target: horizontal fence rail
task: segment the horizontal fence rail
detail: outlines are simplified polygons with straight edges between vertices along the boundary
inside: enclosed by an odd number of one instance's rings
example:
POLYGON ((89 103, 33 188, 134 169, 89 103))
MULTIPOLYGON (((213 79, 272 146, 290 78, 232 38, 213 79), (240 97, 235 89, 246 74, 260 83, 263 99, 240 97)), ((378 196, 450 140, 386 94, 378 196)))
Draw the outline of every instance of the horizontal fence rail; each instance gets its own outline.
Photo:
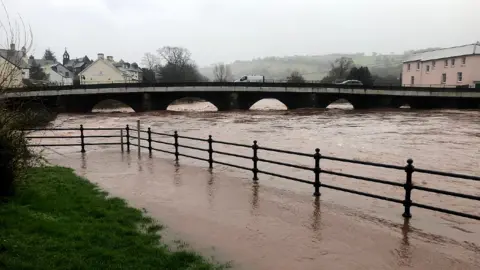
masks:
POLYGON ((179 135, 177 131, 171 133, 153 132, 150 127, 146 130, 141 129, 139 121, 137 127, 132 129, 128 124, 123 128, 86 128, 81 125, 77 128, 62 128, 26 129, 22 132, 55 131, 70 131, 69 135, 25 135, 29 139, 79 139, 79 142, 64 144, 31 144, 32 147, 63 147, 80 146, 81 152, 86 152, 85 146, 94 145, 119 145, 122 151, 130 152, 132 146, 137 147, 139 154, 141 149, 147 149, 150 155, 155 151, 173 155, 177 162, 180 156, 207 162, 210 169, 215 164, 231 167, 252 172, 253 181, 259 181, 258 175, 262 174, 311 185, 313 186, 313 196, 320 196, 320 189, 325 188, 401 204, 404 210, 402 215, 406 218, 412 217, 411 207, 415 207, 476 220, 480 220, 479 215, 451 210, 415 202, 412 198, 412 190, 416 190, 476 201, 480 201, 480 196, 420 186, 413 183, 413 173, 420 173, 429 175, 450 177, 457 179, 480 182, 480 177, 476 176, 415 168, 412 159, 408 159, 405 166, 401 166, 334 157, 321 154, 318 148, 310 153, 292 151, 260 146, 256 140, 251 145, 215 140, 210 136, 206 138, 201 138, 179 135), (348 164, 353 164, 399 171, 405 173, 405 179, 403 183, 399 183, 387 180, 322 169, 321 160, 326 160, 348 164), (348 179, 375 183, 404 189, 404 198, 400 199, 359 191, 321 182, 322 174, 343 177, 348 179), (260 169, 259 164, 273 164, 279 166, 287 167, 311 173, 313 180, 298 178, 260 169), (259 153, 278 153, 311 159, 311 166, 290 163, 264 158, 259 158, 259 153), (214 159, 214 156, 228 156, 250 161, 251 167, 227 162, 214 159), (216 145, 224 145, 246 150, 251 149, 251 155, 239 154, 216 149, 216 145), (181 152, 185 149, 206 153, 208 157, 201 157, 181 152), (89 142, 95 138, 117 138, 116 142, 89 142), (112 134, 85 135, 85 131, 105 131, 116 132, 112 134), (195 146, 186 144, 184 142, 194 142, 195 146), (154 143, 164 147, 153 146, 154 143))
POLYGON ((78 139, 80 142, 62 143, 42 143, 42 142, 28 145, 31 147, 63 147, 80 146, 82 154, 86 152, 86 146, 115 145, 120 145, 123 152, 124 145, 123 141, 124 137, 123 133, 125 128, 85 128, 82 124, 77 128, 53 128, 31 129, 23 129, 22 132, 26 132, 30 133, 35 132, 57 132, 61 131, 63 132, 67 131, 71 134, 61 135, 26 135, 25 138, 29 140, 42 139, 78 139), (111 141, 105 142, 90 142, 90 139, 94 139, 105 138, 115 138, 119 139, 115 142, 111 141), (84 133, 87 131, 94 132, 101 131, 105 132, 109 132, 111 134, 87 135, 84 133))

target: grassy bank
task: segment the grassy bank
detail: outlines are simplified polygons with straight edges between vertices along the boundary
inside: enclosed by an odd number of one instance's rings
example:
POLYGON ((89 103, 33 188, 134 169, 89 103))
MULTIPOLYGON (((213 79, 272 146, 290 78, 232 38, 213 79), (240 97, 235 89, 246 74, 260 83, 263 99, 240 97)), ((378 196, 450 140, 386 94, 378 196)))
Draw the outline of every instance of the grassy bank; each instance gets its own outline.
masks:
POLYGON ((142 215, 141 211, 127 206, 123 200, 116 198, 107 198, 106 194, 87 181, 75 175, 71 169, 56 167, 30 169, 26 180, 18 184, 17 194, 7 202, 0 203, 0 269, 153 269, 217 269, 222 268, 210 262, 200 256, 188 251, 170 251, 168 247, 160 243, 157 232, 161 227, 153 223, 151 219, 142 215))

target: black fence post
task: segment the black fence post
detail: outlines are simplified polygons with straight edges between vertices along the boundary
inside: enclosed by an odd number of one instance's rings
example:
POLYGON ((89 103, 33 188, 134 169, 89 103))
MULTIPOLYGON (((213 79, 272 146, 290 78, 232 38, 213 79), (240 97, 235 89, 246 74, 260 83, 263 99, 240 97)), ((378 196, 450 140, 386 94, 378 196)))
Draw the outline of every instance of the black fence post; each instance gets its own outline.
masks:
POLYGON ((208 159, 209 164, 209 168, 213 168, 213 142, 212 137, 210 134, 209 137, 208 141, 209 147, 208 151, 209 155, 209 161, 208 159))
POLYGON ((87 152, 85 150, 84 133, 84 129, 83 125, 80 125, 80 131, 81 147, 81 152, 83 153, 87 152))
POLYGON ((258 161, 258 147, 256 139, 253 143, 252 150, 253 148, 253 158, 252 156, 253 164, 253 170, 252 168, 253 175, 253 179, 254 181, 258 181, 258 169, 257 165, 258 161))
POLYGON ((320 192, 320 188, 321 184, 320 179, 320 171, 321 173, 320 164, 320 160, 321 158, 320 149, 316 147, 314 156, 315 164, 314 172, 315 176, 315 181, 314 185, 315 189, 313 196, 318 197, 321 195, 320 192))
POLYGON ((130 152, 130 130, 129 125, 126 125, 126 140, 127 148, 127 152, 130 152))
POLYGON ((174 131, 174 139, 175 155, 175 159, 177 162, 179 158, 179 154, 178 147, 179 149, 178 136, 178 132, 176 131, 174 131))
POLYGON ((406 182, 404 186, 405 192, 405 199, 403 203, 404 207, 404 212, 402 216, 406 218, 408 218, 412 217, 410 210, 412 203, 411 196, 411 192, 413 188, 412 177, 412 175, 414 171, 413 160, 408 158, 407 163, 407 164, 405 168, 406 176, 406 182))
POLYGON ((151 129, 149 126, 147 131, 148 135, 148 147, 149 153, 151 156, 152 152, 152 144, 151 133, 151 129))

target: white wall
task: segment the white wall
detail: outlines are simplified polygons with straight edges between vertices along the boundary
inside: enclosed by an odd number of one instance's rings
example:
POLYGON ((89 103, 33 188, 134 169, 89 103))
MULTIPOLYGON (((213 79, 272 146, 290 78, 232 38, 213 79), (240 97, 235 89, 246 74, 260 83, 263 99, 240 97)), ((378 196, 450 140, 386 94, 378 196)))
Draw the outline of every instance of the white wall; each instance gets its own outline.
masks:
POLYGON ((0 68, 2 69, 0 72, 0 88, 6 88, 23 87, 23 83, 22 78, 23 78, 22 69, 17 68, 17 67, 4 59, 4 58, 0 57, 0 68))
POLYGON ((73 83, 73 78, 70 76, 73 76, 72 72, 69 71, 61 66, 57 66, 57 71, 55 71, 51 68, 51 64, 46 66, 42 67, 44 71, 49 77, 48 79, 50 83, 58 85, 72 85, 73 83), (65 77, 68 75, 70 77, 65 77))
POLYGON ((116 83, 120 83, 125 82, 125 79, 120 71, 111 64, 106 62, 108 60, 99 59, 79 74, 80 79, 82 84, 95 84, 116 83), (82 78, 83 75, 85 79, 82 78))

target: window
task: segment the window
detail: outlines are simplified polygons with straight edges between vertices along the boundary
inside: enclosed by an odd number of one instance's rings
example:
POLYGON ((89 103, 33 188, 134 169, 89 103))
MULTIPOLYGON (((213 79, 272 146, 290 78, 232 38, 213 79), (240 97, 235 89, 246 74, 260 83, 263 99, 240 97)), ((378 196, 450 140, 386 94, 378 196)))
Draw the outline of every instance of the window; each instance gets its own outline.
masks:
POLYGON ((448 67, 448 60, 445 60, 445 67, 448 67))
POLYGON ((463 57, 462 60, 462 65, 465 65, 466 63, 466 57, 463 57))
POLYGON ((458 82, 462 82, 463 80, 463 76, 462 72, 458 72, 457 75, 457 80, 458 82))
POLYGON ((410 71, 411 70, 411 66, 410 62, 407 66, 407 71, 410 71))
POLYGON ((240 80, 240 81, 244 81, 247 80, 247 76, 243 76, 240 80))
POLYGON ((65 72, 65 76, 68 77, 69 77, 69 72, 65 72))
POLYGON ((426 73, 429 73, 430 71, 430 65, 427 65, 426 68, 426 73))
POLYGON ((432 61, 432 69, 435 69, 436 63, 436 61, 432 61))
POLYGON ((421 69, 420 68, 420 62, 417 62, 417 70, 421 69))
POLYGON ((413 76, 411 76, 411 85, 414 85, 415 81, 415 77, 413 76))
POLYGON ((442 74, 441 83, 444 84, 445 84, 447 79, 447 77, 446 73, 444 73, 442 74))
POLYGON ((451 59, 451 66, 454 67, 455 65, 455 59, 451 59))

